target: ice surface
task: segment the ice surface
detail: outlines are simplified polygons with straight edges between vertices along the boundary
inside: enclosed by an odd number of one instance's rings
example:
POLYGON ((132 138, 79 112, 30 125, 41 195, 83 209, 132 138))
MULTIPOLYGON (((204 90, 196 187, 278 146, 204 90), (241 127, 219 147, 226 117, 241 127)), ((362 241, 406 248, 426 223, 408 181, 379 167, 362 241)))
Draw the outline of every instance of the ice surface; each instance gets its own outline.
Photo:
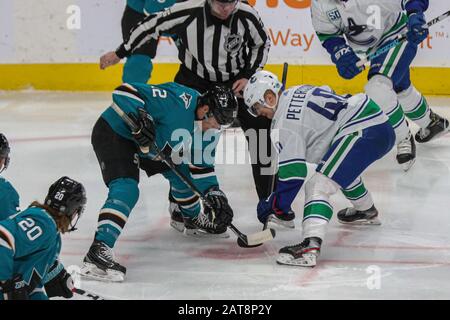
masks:
MULTIPOLYGON (((333 216, 323 247, 318 266, 312 269, 280 266, 275 263, 278 248, 301 240, 302 192, 297 198, 294 208, 297 213, 296 230, 278 230, 276 239, 258 248, 246 249, 237 247, 233 233, 229 239, 209 241, 186 238, 169 226, 167 195, 168 185, 160 175, 149 179, 141 175, 141 196, 115 248, 116 258, 128 269, 125 283, 116 284, 80 280, 79 286, 110 298, 121 299, 417 299, 450 299, 450 183, 450 133, 438 140, 417 147, 417 163, 405 174, 396 163, 394 150, 365 173, 365 184, 372 192, 377 207, 381 214, 382 225, 353 227, 340 225, 333 216)), ((88 197, 87 209, 79 224, 79 230, 63 237, 62 262, 71 269, 80 264, 91 243, 96 227, 99 209, 106 198, 107 189, 103 183, 97 161, 90 144, 90 132, 97 118, 110 102, 110 93, 64 93, 32 92, 0 93, 0 131, 7 135, 11 143, 11 166, 4 175, 15 185, 21 196, 21 207, 25 208, 32 200, 42 200, 50 184, 62 175, 67 175, 84 183, 88 197)), ((227 194, 235 212, 234 224, 244 232, 251 233, 262 228, 256 218, 256 195, 249 165, 218 165, 217 171, 222 187, 227 194)), ((430 98, 429 102, 435 111, 450 118, 450 98, 430 98)), ((336 211, 350 205, 340 193, 331 199, 336 211)), ((227 132, 227 138, 234 135, 242 140, 242 133, 237 130, 227 132)))

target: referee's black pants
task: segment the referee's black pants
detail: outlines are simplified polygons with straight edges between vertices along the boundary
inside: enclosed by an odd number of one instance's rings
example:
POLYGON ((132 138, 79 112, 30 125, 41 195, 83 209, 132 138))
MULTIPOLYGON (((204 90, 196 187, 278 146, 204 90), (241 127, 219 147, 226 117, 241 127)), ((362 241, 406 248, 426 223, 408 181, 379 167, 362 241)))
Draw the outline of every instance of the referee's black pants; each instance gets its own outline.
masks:
MULTIPOLYGON (((248 111, 243 99, 238 98, 239 107, 238 116, 243 132, 247 132, 247 130, 252 129, 257 133, 256 140, 251 138, 253 134, 245 134, 252 163, 252 172, 256 189, 259 199, 265 199, 272 193, 273 175, 269 175, 271 163, 270 160, 275 151, 272 146, 270 135, 271 120, 264 117, 253 117, 248 111)), ((201 93, 203 93, 209 89, 214 85, 223 85, 231 88, 233 84, 238 78, 222 83, 217 83, 205 80, 199 77, 188 69, 182 64, 174 80, 174 81, 181 84, 195 89, 201 93)))

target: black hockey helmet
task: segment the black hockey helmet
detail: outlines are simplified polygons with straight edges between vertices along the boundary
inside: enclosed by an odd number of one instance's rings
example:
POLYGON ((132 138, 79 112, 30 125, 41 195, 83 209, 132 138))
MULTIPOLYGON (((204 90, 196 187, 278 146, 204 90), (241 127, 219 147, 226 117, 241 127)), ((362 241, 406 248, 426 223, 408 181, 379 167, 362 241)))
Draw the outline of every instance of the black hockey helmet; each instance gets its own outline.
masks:
POLYGON ((9 143, 5 135, 1 133, 0 134, 0 159, 5 159, 5 161, 3 167, 0 167, 0 173, 6 169, 8 167, 10 159, 9 156, 10 150, 9 143))
POLYGON ((50 186, 48 193, 45 199, 45 205, 56 210, 61 214, 68 217, 72 220, 69 231, 75 231, 75 226, 84 210, 87 199, 86 198, 86 194, 84 186, 80 183, 65 176, 59 179, 50 186), (77 219, 74 221, 75 215, 77 215, 77 219))
POLYGON ((207 105, 209 106, 208 116, 214 116, 218 123, 222 126, 226 126, 231 125, 237 116, 238 110, 238 104, 237 99, 231 89, 224 86, 214 86, 198 98, 198 106, 207 105))

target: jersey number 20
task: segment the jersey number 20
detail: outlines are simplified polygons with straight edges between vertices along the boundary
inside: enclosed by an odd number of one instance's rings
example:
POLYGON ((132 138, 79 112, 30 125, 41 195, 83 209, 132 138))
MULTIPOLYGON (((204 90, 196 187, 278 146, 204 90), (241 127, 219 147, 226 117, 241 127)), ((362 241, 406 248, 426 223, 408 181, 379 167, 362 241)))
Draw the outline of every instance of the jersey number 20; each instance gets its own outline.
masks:
POLYGON ((42 235, 43 231, 42 230, 39 226, 35 225, 35 221, 34 220, 30 218, 26 218, 26 219, 19 222, 18 223, 18 224, 24 232, 26 232, 27 236, 31 242, 32 241, 33 241, 42 235))

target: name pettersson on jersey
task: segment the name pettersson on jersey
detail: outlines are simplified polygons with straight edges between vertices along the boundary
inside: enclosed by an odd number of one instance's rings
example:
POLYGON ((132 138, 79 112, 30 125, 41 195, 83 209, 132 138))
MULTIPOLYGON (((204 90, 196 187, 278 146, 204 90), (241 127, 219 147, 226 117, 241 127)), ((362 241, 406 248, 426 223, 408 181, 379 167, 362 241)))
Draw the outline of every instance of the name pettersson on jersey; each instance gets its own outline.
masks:
POLYGON ((272 305, 264 305, 242 304, 236 304, 227 305, 225 304, 218 308, 217 307, 199 306, 191 306, 187 304, 178 308, 178 315, 202 315, 208 318, 213 314, 230 315, 269 315, 272 307, 272 305))

